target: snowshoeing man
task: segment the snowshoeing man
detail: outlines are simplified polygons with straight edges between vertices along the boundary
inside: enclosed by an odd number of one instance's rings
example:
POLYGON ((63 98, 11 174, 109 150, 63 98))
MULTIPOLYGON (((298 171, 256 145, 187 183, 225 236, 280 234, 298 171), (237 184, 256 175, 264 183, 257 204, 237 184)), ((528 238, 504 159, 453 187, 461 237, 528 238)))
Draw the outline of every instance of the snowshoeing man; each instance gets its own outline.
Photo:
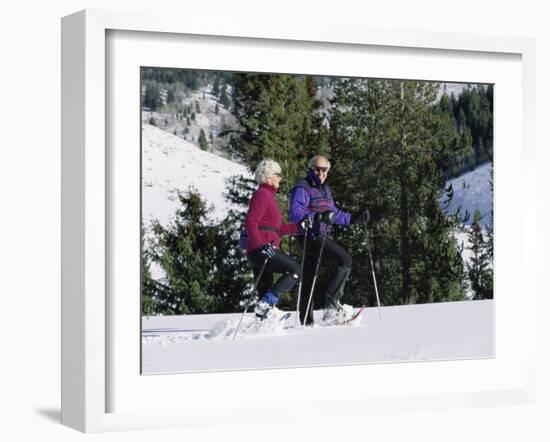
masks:
POLYGON ((252 268, 256 279, 263 267, 263 272, 257 286, 257 292, 261 298, 254 308, 256 315, 263 320, 278 303, 281 293, 291 290, 299 280, 301 271, 300 264, 279 249, 281 236, 301 234, 309 227, 309 218, 302 218, 295 223, 283 225, 281 212, 277 204, 276 195, 282 178, 280 165, 273 160, 265 159, 258 164, 255 173, 255 179, 259 186, 251 198, 245 223, 245 228, 247 235, 246 252, 248 261, 252 268), (273 285, 273 273, 282 274, 273 285))
MULTIPOLYGON (((318 261, 329 262, 336 264, 336 270, 331 276, 325 292, 325 309, 323 315, 323 323, 328 324, 346 323, 354 312, 351 306, 343 305, 340 301, 344 293, 344 289, 352 268, 352 258, 346 249, 329 237, 332 224, 347 225, 368 219, 368 209, 364 209, 360 214, 356 215, 340 210, 335 206, 329 186, 326 181, 330 168, 330 162, 324 156, 318 155, 309 160, 307 175, 303 178, 297 181, 291 191, 289 210, 289 221, 297 222, 307 217, 311 220, 313 227, 308 234, 304 259, 304 265, 302 285, 303 294, 300 298, 300 320, 303 325, 313 324, 314 320, 313 316, 314 304, 312 297, 306 313, 318 261)), ((297 238, 303 251, 304 245, 304 235, 297 238)))

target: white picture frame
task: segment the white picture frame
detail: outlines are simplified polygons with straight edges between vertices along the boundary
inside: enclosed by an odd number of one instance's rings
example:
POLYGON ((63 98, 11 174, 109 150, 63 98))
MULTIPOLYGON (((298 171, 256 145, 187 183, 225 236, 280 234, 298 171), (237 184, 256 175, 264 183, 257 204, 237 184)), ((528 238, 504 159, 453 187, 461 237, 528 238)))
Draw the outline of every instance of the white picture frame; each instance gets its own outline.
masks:
MULTIPOLYGON (((62 25, 62 415, 62 424, 86 432, 259 421, 265 419, 260 406, 251 400, 250 392, 240 388, 244 384, 264 381, 270 370, 178 375, 194 403, 174 407, 169 376, 139 377, 139 363, 126 374, 138 382, 126 386, 134 389, 133 394, 154 397, 154 406, 114 406, 111 397, 122 376, 112 376, 113 364, 116 359, 109 342, 109 329, 117 320, 108 298, 110 253, 128 253, 111 248, 112 189, 109 185, 109 135, 105 124, 109 117, 106 66, 109 61, 106 40, 108 32, 138 32, 172 39, 201 36, 269 43, 283 48, 301 44, 336 46, 342 49, 365 46, 383 49, 398 48, 401 52, 424 50, 436 56, 452 53, 470 54, 481 62, 491 54, 515 58, 521 71, 519 122, 519 148, 509 159, 522 161, 523 185, 517 192, 522 208, 517 224, 507 225, 509 230, 519 226, 521 237, 514 246, 522 261, 516 263, 520 278, 511 286, 519 290, 514 301, 521 314, 514 325, 524 338, 521 353, 509 358, 510 349, 498 346, 494 362, 486 361, 485 371, 496 370, 494 382, 488 385, 468 379, 432 379, 439 368, 428 363, 368 366, 309 368, 276 370, 271 401, 281 405, 269 416, 269 420, 335 414, 333 403, 337 401, 339 415, 366 414, 382 409, 388 412, 416 409, 454 408, 534 403, 536 390, 535 367, 536 294, 534 269, 526 265, 526 256, 535 252, 536 245, 534 224, 536 200, 534 174, 535 45, 532 39, 441 33, 360 29, 340 26, 300 27, 280 24, 260 28, 251 23, 180 23, 175 17, 136 13, 88 10, 63 18, 62 25), (390 390, 355 387, 353 393, 334 393, 330 398, 314 396, 307 401, 291 404, 275 391, 296 381, 312 388, 309 379, 316 376, 345 378, 351 385, 368 371, 369 376, 399 375, 405 371, 421 380, 415 388, 407 391, 398 383, 390 390), (198 397, 209 390, 219 394, 219 400, 198 397)), ((497 223, 495 269, 508 278, 506 250, 499 248, 497 223)), ((504 331, 511 328, 510 315, 496 309, 496 322, 504 331)), ((478 370, 479 361, 462 361, 453 369, 478 370)), ((512 295, 504 279, 496 286, 496 297, 512 295)), ((117 395, 129 394, 120 403, 136 401, 126 389, 117 395)), ((503 210, 497 197, 495 211, 503 210)))

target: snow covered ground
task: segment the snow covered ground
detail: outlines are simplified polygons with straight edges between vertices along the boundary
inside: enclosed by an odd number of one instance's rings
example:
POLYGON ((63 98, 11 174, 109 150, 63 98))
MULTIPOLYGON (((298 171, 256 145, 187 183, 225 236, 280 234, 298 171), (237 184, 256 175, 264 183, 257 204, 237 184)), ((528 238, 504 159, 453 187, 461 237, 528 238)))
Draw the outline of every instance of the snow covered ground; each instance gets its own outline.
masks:
MULTIPOLYGON (((494 317, 492 300, 445 303, 382 307, 380 320, 377 307, 365 309, 360 322, 355 325, 294 329, 294 316, 263 333, 259 329, 252 335, 255 319, 253 314, 248 314, 236 339, 232 339, 234 328, 241 314, 193 315, 142 318, 142 370, 144 374, 315 366, 481 358, 494 357, 494 317)), ((316 322, 320 319, 321 312, 317 311, 316 322)))

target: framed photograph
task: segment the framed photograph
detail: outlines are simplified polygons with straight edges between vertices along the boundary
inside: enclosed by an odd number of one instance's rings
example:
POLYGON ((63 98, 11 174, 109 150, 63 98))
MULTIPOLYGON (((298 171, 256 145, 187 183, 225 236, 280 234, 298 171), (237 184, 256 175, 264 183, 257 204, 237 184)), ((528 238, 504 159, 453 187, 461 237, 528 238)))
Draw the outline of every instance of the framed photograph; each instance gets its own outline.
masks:
POLYGON ((63 43, 62 422, 85 432, 263 420, 263 409, 274 410, 269 419, 334 415, 334 400, 341 415, 416 407, 451 408, 533 402, 534 391, 535 296, 533 270, 521 264, 535 243, 530 192, 534 187, 534 174, 529 174, 533 154, 534 44, 530 39, 341 28, 325 31, 279 27, 270 29, 215 23, 183 26, 168 17, 100 11, 85 11, 63 18, 63 43), (238 249, 243 230, 254 243, 251 196, 270 185, 286 231, 277 223, 275 233, 291 233, 274 247, 290 267, 282 271, 253 263, 254 247, 238 249), (320 189, 330 188, 334 220, 313 216, 327 208, 308 206, 311 216, 298 216, 292 211, 297 187, 309 176, 321 176, 320 189), (325 246, 302 267, 304 237, 311 248, 316 241, 325 246), (307 324, 297 293, 313 302, 313 324, 307 324), (509 177, 523 164, 522 187, 509 177), (288 402, 287 390, 304 392, 303 398, 288 402), (329 259, 332 247, 344 247, 338 258, 329 259), (509 216, 519 200, 522 214, 509 216), (522 240, 505 241, 519 232, 522 240))

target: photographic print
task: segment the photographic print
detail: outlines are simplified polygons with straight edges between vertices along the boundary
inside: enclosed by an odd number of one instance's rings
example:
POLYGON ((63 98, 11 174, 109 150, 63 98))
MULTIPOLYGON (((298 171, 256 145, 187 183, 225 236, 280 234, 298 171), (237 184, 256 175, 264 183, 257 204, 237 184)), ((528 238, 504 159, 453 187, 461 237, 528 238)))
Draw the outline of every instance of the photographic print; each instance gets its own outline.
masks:
POLYGON ((358 78, 271 73, 256 73, 141 67, 141 370, 146 374, 487 358, 494 357, 493 259, 493 85, 400 79, 358 78))

